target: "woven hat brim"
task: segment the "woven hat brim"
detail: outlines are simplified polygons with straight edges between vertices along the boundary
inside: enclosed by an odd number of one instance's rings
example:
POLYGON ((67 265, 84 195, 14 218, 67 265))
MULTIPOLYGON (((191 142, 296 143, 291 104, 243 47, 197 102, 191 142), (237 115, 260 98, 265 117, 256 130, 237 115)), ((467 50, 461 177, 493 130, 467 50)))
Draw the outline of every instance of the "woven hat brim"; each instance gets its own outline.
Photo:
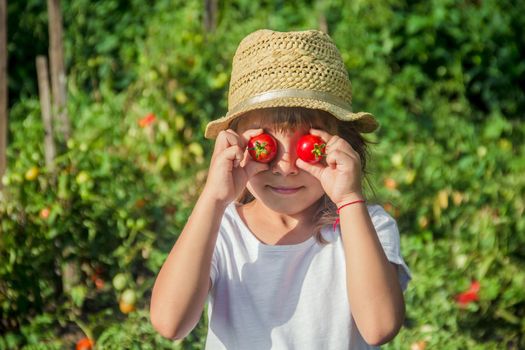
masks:
POLYGON ((340 120, 354 123, 358 132, 365 133, 369 133, 373 132, 379 128, 379 124, 373 115, 367 112, 351 112, 346 109, 340 107, 324 101, 292 97, 294 98, 283 98, 275 100, 252 104, 242 109, 237 110, 233 113, 229 113, 225 116, 208 123, 205 132, 205 137, 209 139, 215 139, 221 130, 227 130, 232 121, 246 113, 252 110, 275 107, 299 107, 323 110, 331 114, 336 118, 340 120))

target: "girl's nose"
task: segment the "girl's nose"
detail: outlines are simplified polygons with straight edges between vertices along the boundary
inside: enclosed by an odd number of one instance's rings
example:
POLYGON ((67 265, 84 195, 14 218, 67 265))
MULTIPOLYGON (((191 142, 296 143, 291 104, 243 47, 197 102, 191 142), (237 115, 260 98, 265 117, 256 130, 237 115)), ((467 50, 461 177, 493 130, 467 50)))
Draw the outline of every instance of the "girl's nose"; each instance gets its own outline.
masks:
POLYGON ((271 165, 272 174, 286 176, 293 175, 297 175, 299 171, 295 163, 296 160, 295 149, 292 148, 292 145, 287 145, 285 150, 285 146, 283 144, 279 144, 279 149, 277 154, 271 165))

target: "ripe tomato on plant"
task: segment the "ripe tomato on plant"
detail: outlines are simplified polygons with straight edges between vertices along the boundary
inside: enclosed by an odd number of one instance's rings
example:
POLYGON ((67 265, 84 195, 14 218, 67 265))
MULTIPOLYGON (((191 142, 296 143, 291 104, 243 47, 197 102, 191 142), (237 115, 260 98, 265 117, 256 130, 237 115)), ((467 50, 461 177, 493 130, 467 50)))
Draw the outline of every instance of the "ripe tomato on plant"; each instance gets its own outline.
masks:
POLYGON ((35 181, 38 176, 40 172, 39 168, 36 166, 32 166, 25 174, 25 179, 28 181, 35 181))
POLYGON ((130 304, 125 302, 126 301, 121 300, 120 302, 119 300, 119 307, 120 311, 124 314, 128 314, 136 310, 135 305, 130 304))
POLYGON ((125 290, 124 290, 119 299, 119 308, 122 313, 127 314, 132 312, 136 310, 135 305, 137 298, 136 292, 133 289, 129 288, 125 290))
POLYGON ((96 279, 95 277, 94 283, 97 290, 103 290, 105 285, 105 281, 102 278, 98 277, 96 279))
POLYGON ((276 154, 277 150, 277 143, 273 137, 268 134, 264 133, 251 138, 248 143, 248 150, 250 155, 255 161, 263 163, 268 163, 273 160, 276 154))
POLYGON ((51 211, 48 207, 42 208, 39 214, 40 218, 44 219, 45 220, 49 218, 51 211))
POLYGON ((79 340, 76 344, 76 350, 91 350, 93 347, 93 341, 89 338, 86 337, 79 340))
POLYGON ((324 157, 326 153, 326 144, 319 136, 308 134, 301 137, 298 142, 296 148, 297 154, 299 158, 306 162, 311 163, 316 163, 320 161, 324 157))

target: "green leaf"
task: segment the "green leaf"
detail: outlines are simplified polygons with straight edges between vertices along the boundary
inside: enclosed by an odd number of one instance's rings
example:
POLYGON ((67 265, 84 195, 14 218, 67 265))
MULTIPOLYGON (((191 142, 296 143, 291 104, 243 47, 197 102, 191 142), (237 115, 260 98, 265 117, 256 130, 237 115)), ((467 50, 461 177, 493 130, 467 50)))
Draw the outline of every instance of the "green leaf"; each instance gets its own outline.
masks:
POLYGON ((81 285, 76 285, 78 286, 73 286, 70 293, 71 298, 75 306, 80 307, 82 306, 86 297, 87 293, 87 289, 86 287, 81 285))
POLYGON ((177 144, 169 150, 169 163, 171 168, 174 172, 178 172, 182 170, 183 162, 184 150, 182 146, 183 145, 177 144))

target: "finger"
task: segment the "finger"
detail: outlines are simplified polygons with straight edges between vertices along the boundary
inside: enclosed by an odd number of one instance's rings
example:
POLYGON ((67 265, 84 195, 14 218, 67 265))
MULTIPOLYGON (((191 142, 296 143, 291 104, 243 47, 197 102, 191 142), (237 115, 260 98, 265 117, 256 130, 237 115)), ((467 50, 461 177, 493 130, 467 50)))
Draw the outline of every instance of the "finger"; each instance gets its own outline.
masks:
POLYGON ((267 170, 269 169, 269 165, 268 163, 264 163, 258 162, 253 159, 249 153, 248 149, 245 149, 242 162, 241 163, 241 168, 245 168, 248 178, 249 178, 258 173, 262 171, 267 170))
POLYGON ((327 153, 334 149, 341 149, 346 153, 352 156, 358 156, 358 154, 346 140, 342 138, 337 135, 332 135, 324 130, 318 129, 313 129, 314 128, 310 129, 310 134, 321 137, 326 143, 325 151, 327 153))
POLYGON ((233 168, 235 168, 239 167, 242 160, 243 160, 244 154, 244 150, 240 147, 237 145, 233 146, 230 146, 219 155, 218 155, 217 159, 220 160, 225 160, 226 162, 230 162, 233 168))
POLYGON ((330 148, 334 148, 335 145, 340 144, 345 141, 342 138, 337 135, 334 135, 327 143, 327 147, 330 148))
POLYGON ((230 129, 226 129, 228 130, 223 130, 218 134, 217 139, 212 157, 220 153, 230 146, 240 145, 241 147, 243 146, 239 136, 236 132, 230 129))
POLYGON ((331 139, 334 136, 329 133, 325 131, 324 130, 311 128, 310 130, 310 134, 321 137, 327 144, 331 139))
POLYGON ((238 133, 237 133, 231 129, 227 129, 226 132, 226 136, 229 146, 238 146, 242 148, 246 147, 245 146, 245 144, 241 138, 238 133))
POLYGON ((309 173, 313 176, 319 180, 320 180, 322 173, 325 168, 326 167, 321 164, 317 163, 315 164, 311 164, 302 160, 303 159, 297 158, 296 162, 296 166, 301 169, 309 173))
POLYGON ((244 168, 248 162, 250 162, 252 159, 247 148, 246 148, 243 155, 243 158, 240 165, 244 168))
POLYGON ((241 138, 245 145, 248 143, 251 138, 261 134, 263 133, 263 129, 261 128, 257 128, 259 129, 249 129, 242 133, 241 138))
POLYGON ((228 138, 229 133, 225 130, 221 130, 217 136, 215 143, 214 150, 212 155, 212 159, 216 157, 217 155, 222 153, 223 151, 229 147, 229 143, 228 138))
POLYGON ((358 154, 357 153, 348 142, 344 139, 338 136, 334 136, 326 146, 326 152, 329 153, 335 150, 338 150, 343 152, 353 157, 354 157, 358 154))
POLYGON ((335 150, 327 154, 326 161, 327 165, 334 170, 337 166, 342 170, 348 170, 352 168, 354 163, 355 163, 355 159, 351 156, 344 152, 340 150, 335 150))

